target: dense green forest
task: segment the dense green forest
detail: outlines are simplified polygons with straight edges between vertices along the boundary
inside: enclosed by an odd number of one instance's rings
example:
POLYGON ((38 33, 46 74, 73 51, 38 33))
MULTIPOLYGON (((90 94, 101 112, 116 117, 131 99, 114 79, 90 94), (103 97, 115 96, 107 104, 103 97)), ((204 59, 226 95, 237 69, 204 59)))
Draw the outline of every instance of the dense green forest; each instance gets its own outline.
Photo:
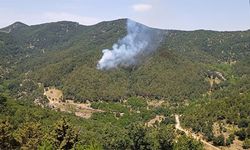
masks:
POLYGON ((195 140, 180 133, 176 133, 173 124, 174 123, 173 118, 169 116, 170 112, 167 108, 161 111, 157 110, 148 110, 143 107, 145 102, 141 99, 130 99, 129 102, 133 107, 141 111, 140 115, 136 112, 126 113, 130 110, 119 103, 96 103, 94 107, 100 107, 107 111, 103 114, 96 114, 90 119, 83 119, 67 113, 56 112, 49 109, 45 109, 23 101, 17 101, 2 95, 0 97, 1 102, 0 107, 1 107, 0 124, 1 128, 0 135, 0 149, 39 149, 43 150, 54 149, 74 149, 85 150, 112 149, 130 149, 134 150, 143 149, 195 149, 199 150, 203 149, 202 144, 195 140), (164 114, 168 116, 163 123, 157 125, 157 128, 144 126, 143 122, 156 114, 164 114), (127 115, 118 119, 112 112, 125 112, 127 115))
POLYGON ((71 22, 61 22, 30 26, 19 25, 9 33, 2 33, 1 39, 3 48, 1 57, 7 61, 0 62, 8 68, 2 68, 10 70, 5 78, 15 77, 8 81, 17 86, 12 90, 19 90, 18 85, 26 79, 32 80, 36 83, 41 83, 46 87, 51 86, 55 86, 64 91, 65 97, 80 101, 89 100, 116 100, 136 95, 145 96, 153 98, 163 98, 178 101, 182 101, 186 99, 199 97, 202 94, 209 90, 209 84, 204 80, 208 70, 222 71, 226 76, 226 72, 217 66, 236 61, 249 55, 249 32, 224 32, 202 31, 187 32, 183 31, 162 31, 167 33, 165 39, 157 51, 148 58, 138 67, 133 70, 124 68, 104 72, 96 69, 97 63, 101 56, 102 49, 111 47, 114 42, 126 34, 126 20, 119 20, 111 22, 103 22, 93 26, 84 26, 71 22))
MULTIPOLYGON (((222 87, 218 87, 211 96, 207 96, 203 98, 192 102, 190 105, 183 109, 183 120, 186 127, 191 127, 194 132, 202 132, 206 136, 209 141, 216 139, 213 133, 213 127, 214 123, 220 123, 220 133, 228 133, 237 135, 240 140, 245 141, 245 147, 250 148, 249 142, 250 134, 250 95, 249 91, 250 87, 250 77, 249 56, 244 58, 238 63, 226 69, 231 76, 227 81, 227 86, 222 87), (228 127, 229 124, 232 127, 228 127)), ((219 145, 227 144, 231 144, 232 142, 231 136, 222 137, 228 139, 219 145)))
POLYGON ((1 109, 0 122, 1 129, 0 138, 1 149, 114 149, 203 149, 202 144, 180 132, 176 132, 174 114, 181 114, 181 125, 193 132, 202 134, 206 140, 217 146, 230 146, 235 139, 243 141, 243 148, 250 148, 250 35, 250 30, 246 31, 223 32, 199 30, 195 31, 183 31, 152 29, 166 33, 164 39, 156 51, 143 60, 140 64, 127 68, 121 68, 103 71, 96 69, 97 62, 102 56, 102 49, 109 48, 118 40, 126 35, 126 19, 104 22, 91 26, 84 26, 77 23, 64 21, 30 26, 17 22, 0 30, 0 105, 1 109), (90 119, 83 119, 67 113, 53 110, 47 107, 36 106, 33 102, 37 100, 44 104, 49 100, 43 95, 45 87, 55 87, 63 91, 63 99, 78 102, 91 102, 91 107, 105 111, 101 113, 94 113, 90 119), (165 116, 164 120, 153 127, 146 127, 145 123, 157 115, 165 116), (147 108, 149 100, 164 101, 165 105, 147 108))

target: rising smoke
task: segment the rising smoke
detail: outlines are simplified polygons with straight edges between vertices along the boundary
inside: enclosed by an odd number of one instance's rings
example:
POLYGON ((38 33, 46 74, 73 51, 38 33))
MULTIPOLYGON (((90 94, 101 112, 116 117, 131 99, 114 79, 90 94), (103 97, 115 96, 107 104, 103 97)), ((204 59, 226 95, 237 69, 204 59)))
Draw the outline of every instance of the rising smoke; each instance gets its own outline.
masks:
POLYGON ((120 67, 130 67, 136 65, 141 62, 143 58, 144 58, 156 50, 162 40, 163 35, 161 31, 147 27, 141 24, 135 22, 131 20, 127 19, 127 35, 113 45, 112 49, 106 49, 102 50, 103 55, 101 59, 99 61, 97 65, 97 69, 104 70, 114 69, 120 67))

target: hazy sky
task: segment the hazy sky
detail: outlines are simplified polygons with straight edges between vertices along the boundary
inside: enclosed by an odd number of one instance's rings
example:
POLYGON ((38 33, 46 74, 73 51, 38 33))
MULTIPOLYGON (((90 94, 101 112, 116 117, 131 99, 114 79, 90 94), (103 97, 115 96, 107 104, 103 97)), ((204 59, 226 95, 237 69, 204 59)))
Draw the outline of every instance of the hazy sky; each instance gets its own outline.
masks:
POLYGON ((153 27, 169 29, 177 29, 188 30, 201 29, 224 30, 243 30, 250 29, 250 9, 249 0, 0 0, 0 27, 6 26, 16 21, 20 21, 30 25, 64 20, 71 21, 75 21, 81 24, 89 25, 106 20, 112 20, 120 18, 129 18, 153 27))

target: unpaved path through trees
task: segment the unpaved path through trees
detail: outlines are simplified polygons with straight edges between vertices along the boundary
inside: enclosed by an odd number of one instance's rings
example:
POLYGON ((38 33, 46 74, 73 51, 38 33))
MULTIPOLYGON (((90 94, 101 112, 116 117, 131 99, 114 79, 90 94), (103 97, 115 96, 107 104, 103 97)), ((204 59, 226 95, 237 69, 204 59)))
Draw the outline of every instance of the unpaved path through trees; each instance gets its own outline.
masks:
POLYGON ((180 125, 179 115, 175 115, 176 125, 175 123, 175 128, 178 130, 182 131, 188 136, 192 136, 194 139, 199 140, 204 144, 206 150, 221 150, 220 148, 216 147, 213 145, 205 141, 199 137, 195 134, 190 132, 187 130, 183 129, 180 125))

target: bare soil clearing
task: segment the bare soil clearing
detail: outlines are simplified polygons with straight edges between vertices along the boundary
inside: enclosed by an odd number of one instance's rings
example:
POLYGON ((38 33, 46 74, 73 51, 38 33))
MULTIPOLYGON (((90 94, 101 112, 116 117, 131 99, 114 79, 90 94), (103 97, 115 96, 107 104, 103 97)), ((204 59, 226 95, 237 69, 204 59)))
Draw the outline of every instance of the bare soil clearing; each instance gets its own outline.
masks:
POLYGON ((77 116, 88 119, 89 118, 90 118, 93 113, 98 112, 103 112, 102 110, 96 109, 91 108, 91 104, 89 103, 76 103, 72 100, 67 100, 63 101, 63 95, 62 91, 55 88, 46 88, 44 91, 44 95, 46 96, 49 101, 49 106, 54 109, 61 111, 67 112, 69 113, 73 113, 77 116))
POLYGON ((155 118, 152 119, 145 123, 145 126, 150 127, 154 127, 154 125, 158 124, 156 123, 161 123, 165 118, 165 116, 161 115, 156 115, 155 118))
POLYGON ((162 104, 166 101, 162 100, 153 100, 151 101, 147 101, 148 106, 154 107, 158 107, 162 106, 162 104))

